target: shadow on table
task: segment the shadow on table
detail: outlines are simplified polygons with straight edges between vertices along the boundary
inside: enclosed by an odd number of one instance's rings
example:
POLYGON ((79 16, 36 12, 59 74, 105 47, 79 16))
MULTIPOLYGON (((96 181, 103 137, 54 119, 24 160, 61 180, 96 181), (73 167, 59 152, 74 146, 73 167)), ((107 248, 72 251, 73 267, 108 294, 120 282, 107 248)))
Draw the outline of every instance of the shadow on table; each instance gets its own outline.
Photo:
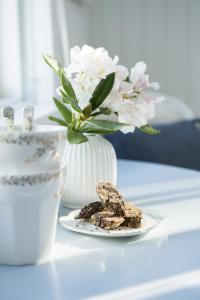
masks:
POLYGON ((170 192, 170 191, 163 193, 162 193, 158 191, 157 193, 155 192, 148 195, 130 196, 126 197, 126 200, 135 202, 139 205, 146 206, 160 205, 159 204, 176 202, 181 201, 187 201, 196 199, 200 198, 200 186, 195 186, 197 187, 188 188, 187 190, 187 188, 180 190, 174 191, 174 190, 170 192))
MULTIPOLYGON (((144 207, 147 206, 149 207, 150 206, 162 204, 165 202, 166 203, 172 203, 180 201, 188 201, 196 199, 200 199, 200 191, 198 190, 199 191, 194 191, 187 193, 182 194, 182 193, 174 195, 175 196, 171 198, 169 197, 163 197, 147 199, 142 200, 138 199, 137 202, 137 204, 144 207)), ((134 201, 131 199, 129 199, 129 201, 134 201)))

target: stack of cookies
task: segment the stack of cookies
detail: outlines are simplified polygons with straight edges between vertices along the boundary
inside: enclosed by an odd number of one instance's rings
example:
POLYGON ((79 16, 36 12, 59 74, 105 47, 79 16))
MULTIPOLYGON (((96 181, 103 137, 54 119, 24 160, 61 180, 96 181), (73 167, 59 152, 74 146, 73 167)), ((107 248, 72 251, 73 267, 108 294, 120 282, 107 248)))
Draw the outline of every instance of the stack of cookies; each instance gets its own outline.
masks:
POLYGON ((78 219, 84 219, 93 224, 104 229, 109 230, 116 229, 120 227, 120 226, 124 226, 134 228, 139 228, 142 223, 142 211, 133 204, 125 201, 124 197, 122 195, 115 186, 110 183, 106 182, 107 183, 99 183, 96 189, 99 197, 100 201, 90 203, 84 207, 76 217, 78 219))

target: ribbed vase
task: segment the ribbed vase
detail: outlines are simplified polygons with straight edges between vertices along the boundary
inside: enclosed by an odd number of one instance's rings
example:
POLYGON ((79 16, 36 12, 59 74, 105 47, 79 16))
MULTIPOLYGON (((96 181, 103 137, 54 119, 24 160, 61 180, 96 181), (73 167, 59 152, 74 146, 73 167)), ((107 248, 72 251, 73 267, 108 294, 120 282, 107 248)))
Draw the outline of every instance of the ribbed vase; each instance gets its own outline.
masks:
POLYGON ((67 175, 64 194, 64 205, 71 208, 79 208, 83 207, 86 203, 97 201, 98 199, 96 192, 96 186, 99 182, 106 181, 116 184, 117 174, 117 169, 116 156, 115 151, 111 143, 101 136, 88 136, 88 142, 82 144, 74 145, 68 144, 66 148, 65 159, 67 166, 67 175))

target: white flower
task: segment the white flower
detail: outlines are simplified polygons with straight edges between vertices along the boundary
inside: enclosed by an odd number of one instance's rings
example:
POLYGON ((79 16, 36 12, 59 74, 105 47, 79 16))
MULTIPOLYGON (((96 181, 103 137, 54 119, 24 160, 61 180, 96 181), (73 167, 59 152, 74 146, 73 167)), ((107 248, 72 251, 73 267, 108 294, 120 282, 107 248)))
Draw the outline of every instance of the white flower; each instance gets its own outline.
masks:
POLYGON ((80 108, 83 109, 89 104, 89 101, 94 91, 100 80, 95 78, 91 79, 89 77, 79 74, 74 78, 75 79, 70 80, 76 95, 77 99, 78 99, 80 108))
POLYGON ((115 72, 115 82, 113 88, 114 90, 118 90, 122 96, 125 93, 130 93, 132 90, 132 85, 130 83, 126 82, 126 80, 128 76, 129 75, 128 70, 125 66, 120 65, 116 65, 115 72))
POLYGON ((131 69, 130 82, 126 82, 126 78, 128 77, 128 69, 123 66, 117 65, 115 69, 116 69, 115 74, 115 82, 112 90, 108 97, 103 105, 109 106, 113 111, 117 112, 119 106, 126 102, 130 101, 135 103, 137 99, 140 100, 145 98, 143 91, 147 88, 151 88, 158 89, 159 87, 158 83, 155 82, 151 83, 149 81, 149 75, 145 74, 147 67, 144 62, 138 62, 135 67, 131 69))
POLYGON ((156 82, 150 83, 149 80, 149 75, 145 74, 146 70, 147 70, 147 66, 144 62, 140 61, 141 62, 136 63, 135 67, 131 69, 130 80, 132 84, 133 88, 136 92, 141 92, 143 89, 148 88, 152 88, 156 90, 160 89, 159 88, 159 84, 156 82))
POLYGON ((113 111, 117 111, 118 107, 123 103, 123 95, 131 93, 132 89, 132 85, 129 83, 125 81, 128 76, 128 69, 125 67, 121 65, 116 65, 115 72, 115 81, 113 87, 113 88, 110 93, 106 100, 104 101, 103 106, 107 106, 113 110, 113 111))
POLYGON ((102 115, 104 114, 100 115, 97 115, 95 118, 95 120, 104 120, 109 121, 118 122, 118 116, 114 113, 109 114, 111 115, 102 115))
POLYGON ((117 61, 118 63, 118 59, 117 55, 112 61, 112 59, 107 51, 103 48, 98 48, 96 49, 85 44, 82 48, 76 46, 72 48, 70 52, 71 62, 65 70, 66 74, 70 81, 73 87, 81 108, 82 109, 87 106, 94 90, 100 81, 101 79, 105 79, 108 74, 115 72, 117 61))
POLYGON ((136 100, 132 101, 130 100, 121 105, 118 110, 118 121, 124 123, 129 124, 120 130, 124 133, 133 132, 134 132, 135 128, 139 128, 148 124, 150 120, 154 118, 156 113, 155 106, 156 104, 161 103, 164 101, 164 97, 157 97, 149 96, 142 94, 136 100))
MULTIPOLYGON (((141 99, 139 104, 138 104, 140 107, 140 112, 143 116, 146 121, 146 124, 143 125, 146 125, 147 124, 149 120, 153 119, 155 116, 155 103, 152 101, 147 101, 143 99, 141 99)), ((138 127, 140 127, 139 125, 138 127)))
POLYGON ((96 49, 87 45, 84 45, 81 49, 77 46, 73 47, 70 52, 71 62, 67 69, 69 73, 83 73, 87 76, 97 78, 104 79, 109 74, 113 72, 118 61, 118 57, 116 55, 112 61, 112 59, 109 55, 108 51, 101 47, 96 49))
POLYGON ((131 88, 132 88, 131 92, 127 92, 124 96, 123 103, 118 108, 118 118, 120 122, 127 124, 123 129, 122 127, 122 132, 126 133, 130 132, 134 132, 135 128, 139 128, 142 126, 147 125, 149 121, 155 117, 155 104, 163 101, 162 97, 147 96, 143 91, 147 88, 151 88, 158 89, 159 87, 158 83, 154 82, 155 83, 149 83, 149 75, 145 74, 147 67, 144 62, 138 62, 135 66, 131 71, 130 80, 131 88))
POLYGON ((145 116, 145 114, 146 110, 144 105, 142 104, 136 104, 132 102, 126 102, 120 106, 118 112, 118 118, 119 122, 127 124, 128 125, 121 129, 121 130, 123 133, 134 132, 135 128, 143 126, 147 124, 147 120, 145 116))

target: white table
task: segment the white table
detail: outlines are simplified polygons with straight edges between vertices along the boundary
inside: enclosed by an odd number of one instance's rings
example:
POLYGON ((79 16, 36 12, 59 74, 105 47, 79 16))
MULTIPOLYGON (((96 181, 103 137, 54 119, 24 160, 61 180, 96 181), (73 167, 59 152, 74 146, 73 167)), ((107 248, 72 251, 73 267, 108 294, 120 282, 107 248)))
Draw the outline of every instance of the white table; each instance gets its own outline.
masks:
MULTIPOLYGON (((31 299, 38 300, 50 300, 97 299, 151 299, 155 300, 186 299, 200 299, 200 172, 160 165, 139 162, 119 161, 119 186, 129 200, 135 201, 139 206, 152 207, 167 215, 168 219, 157 228, 141 239, 128 238, 114 239, 96 238, 66 231, 59 224, 54 253, 52 261, 43 265, 20 267, 0 266, 0 300, 27 300, 31 299)), ((66 213, 66 209, 61 208, 61 214, 66 213)))

